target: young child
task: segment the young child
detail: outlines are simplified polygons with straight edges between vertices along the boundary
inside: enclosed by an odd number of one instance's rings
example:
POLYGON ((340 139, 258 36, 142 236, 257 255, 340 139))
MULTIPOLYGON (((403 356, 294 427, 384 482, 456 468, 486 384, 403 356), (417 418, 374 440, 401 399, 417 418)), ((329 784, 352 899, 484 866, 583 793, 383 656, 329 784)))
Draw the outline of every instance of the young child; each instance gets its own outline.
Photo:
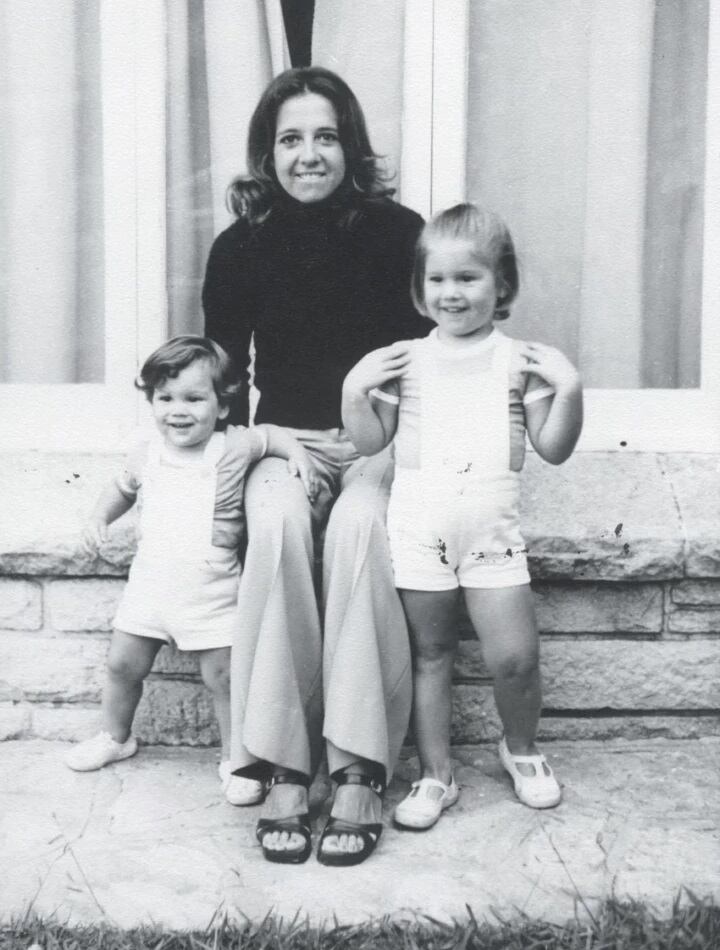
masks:
POLYGON ((212 694, 223 747, 219 772, 226 798, 235 805, 252 804, 263 799, 262 783, 231 774, 229 761, 230 723, 229 692, 230 647, 235 627, 239 576, 238 548, 244 533, 243 492, 247 469, 267 454, 287 458, 289 471, 300 477, 309 496, 316 492, 315 473, 306 451, 287 431, 272 425, 222 428, 233 392, 231 362, 224 350, 210 339, 197 336, 178 336, 156 350, 143 365, 137 385, 148 397, 157 431, 153 439, 141 441, 129 454, 123 472, 103 490, 84 532, 84 544, 92 551, 108 538, 108 526, 140 500, 140 539, 116 618, 107 663, 107 678, 102 700, 103 732, 75 746, 65 758, 69 768, 88 772, 136 754, 137 744, 130 731, 145 679, 162 644, 172 640, 180 650, 197 652, 202 677, 212 694))
POLYGON ((508 229, 496 214, 465 203, 438 214, 427 224, 418 242, 411 292, 417 309, 438 324, 426 339, 398 343, 366 355, 346 377, 343 393, 343 420, 360 454, 374 454, 395 438, 396 470, 387 519, 395 576, 410 626, 414 657, 414 732, 423 773, 393 816, 399 825, 417 829, 429 828, 458 797, 450 760, 451 684, 457 641, 455 612, 458 586, 462 588, 469 617, 482 644, 485 662, 494 679, 494 695, 505 733, 499 747, 500 761, 512 777, 517 796, 527 806, 543 809, 560 803, 560 786, 534 743, 541 705, 537 633, 525 547, 518 524, 519 475, 524 460, 525 430, 539 456, 556 465, 570 457, 582 426, 582 390, 577 372, 563 354, 550 346, 510 339, 493 326, 506 316, 519 287, 516 257, 508 229))

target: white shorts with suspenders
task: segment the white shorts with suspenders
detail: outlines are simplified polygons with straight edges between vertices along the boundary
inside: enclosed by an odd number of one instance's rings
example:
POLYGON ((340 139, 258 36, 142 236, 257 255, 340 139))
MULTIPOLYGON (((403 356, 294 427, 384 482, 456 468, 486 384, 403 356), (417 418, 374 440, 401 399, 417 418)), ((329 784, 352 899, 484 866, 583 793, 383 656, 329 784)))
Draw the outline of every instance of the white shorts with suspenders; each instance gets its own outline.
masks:
POLYGON ((125 590, 115 618, 115 629, 132 634, 175 643, 181 650, 200 650, 230 646, 237 623, 236 611, 240 568, 236 550, 212 545, 213 520, 216 500, 217 465, 225 446, 225 434, 217 432, 212 435, 201 458, 183 464, 165 456, 160 439, 151 441, 142 480, 141 537, 125 590))
MULTIPOLYGON (((451 357, 453 352, 433 335, 414 347, 413 370, 420 387, 419 468, 396 467, 387 520, 396 584, 399 588, 438 591, 458 588, 501 588, 529 583, 526 548, 519 527, 519 473, 510 470, 510 433, 509 378, 513 341, 496 331, 488 371, 459 374, 451 379, 438 367, 437 348, 442 346, 443 360, 451 357)), ((463 349, 457 348, 458 359, 463 359, 463 349)))

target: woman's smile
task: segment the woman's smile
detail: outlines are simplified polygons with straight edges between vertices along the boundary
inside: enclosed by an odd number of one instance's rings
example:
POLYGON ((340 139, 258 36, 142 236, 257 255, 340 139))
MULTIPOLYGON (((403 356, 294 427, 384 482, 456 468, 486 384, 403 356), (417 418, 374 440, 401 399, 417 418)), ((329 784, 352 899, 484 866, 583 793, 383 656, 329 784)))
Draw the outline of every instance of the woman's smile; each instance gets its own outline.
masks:
POLYGON ((333 194, 345 178, 346 167, 343 149, 339 140, 337 119, 334 107, 328 99, 316 93, 306 93, 290 98, 284 102, 278 113, 273 158, 278 182, 286 192, 299 201, 306 203, 321 201, 333 194))

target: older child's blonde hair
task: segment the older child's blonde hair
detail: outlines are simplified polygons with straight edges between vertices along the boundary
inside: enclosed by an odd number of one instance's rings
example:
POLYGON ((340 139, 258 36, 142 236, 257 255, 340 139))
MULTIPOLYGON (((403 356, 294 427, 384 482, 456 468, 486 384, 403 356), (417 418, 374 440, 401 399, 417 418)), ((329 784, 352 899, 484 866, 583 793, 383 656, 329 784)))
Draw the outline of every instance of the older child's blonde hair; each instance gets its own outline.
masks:
POLYGON ((507 226, 500 216, 494 212, 471 203, 462 203, 434 215, 421 232, 416 247, 415 260, 411 283, 411 294, 414 305, 422 315, 428 316, 425 300, 424 283, 427 257, 433 242, 439 239, 453 239, 470 242, 478 259, 494 271, 498 292, 494 319, 501 320, 509 316, 511 304, 519 291, 519 273, 513 241, 507 226))

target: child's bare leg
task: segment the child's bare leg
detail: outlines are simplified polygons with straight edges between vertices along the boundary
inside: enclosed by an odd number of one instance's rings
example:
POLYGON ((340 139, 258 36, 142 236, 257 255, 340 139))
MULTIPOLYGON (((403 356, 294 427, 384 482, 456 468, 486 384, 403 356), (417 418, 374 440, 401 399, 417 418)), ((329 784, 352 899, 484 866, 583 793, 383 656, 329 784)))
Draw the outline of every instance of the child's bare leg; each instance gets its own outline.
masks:
POLYGON ((452 711, 451 684, 458 637, 456 619, 457 590, 430 592, 404 589, 399 591, 406 614, 411 638, 413 658, 413 730, 422 769, 422 777, 434 778, 448 785, 451 779, 450 732, 452 711))
MULTIPOLYGON (((535 740, 541 707, 538 638, 532 595, 529 584, 498 589, 464 589, 466 604, 470 618, 482 645, 485 662, 494 680, 494 693, 498 712, 503 724, 508 749, 515 755, 537 755, 535 740)), ((521 770, 533 769, 528 766, 520 766, 521 770)))
POLYGON ((221 756, 222 760, 227 760, 230 755, 230 731, 231 727, 230 706, 230 647, 223 647, 198 651, 198 656, 201 674, 203 681, 212 694, 215 713, 217 719, 220 735, 222 752, 221 756))
POLYGON ((135 712, 143 691, 143 682, 150 671, 158 651, 163 644, 163 641, 141 636, 132 635, 115 629, 112 637, 107 662, 107 678, 102 700, 102 710, 105 729, 116 742, 124 743, 129 737, 135 712))

